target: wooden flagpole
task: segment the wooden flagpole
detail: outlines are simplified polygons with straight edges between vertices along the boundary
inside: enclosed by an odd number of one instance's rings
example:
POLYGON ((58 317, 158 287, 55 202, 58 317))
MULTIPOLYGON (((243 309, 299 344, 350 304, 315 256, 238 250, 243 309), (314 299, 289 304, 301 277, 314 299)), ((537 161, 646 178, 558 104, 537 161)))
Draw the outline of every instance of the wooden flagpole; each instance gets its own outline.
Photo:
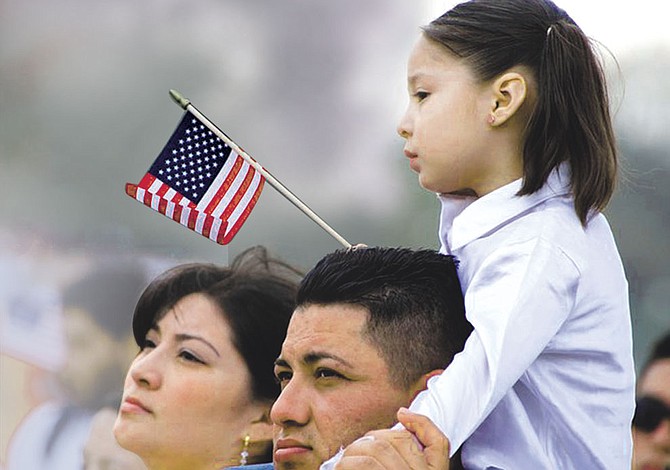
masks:
POLYGON ((268 183, 293 204, 317 224, 346 248, 350 248, 351 244, 332 228, 274 177, 270 173, 254 160, 222 131, 205 116, 187 99, 175 90, 170 90, 170 95, 173 100, 185 110, 189 111, 195 116, 215 134, 221 139, 263 176, 268 183))

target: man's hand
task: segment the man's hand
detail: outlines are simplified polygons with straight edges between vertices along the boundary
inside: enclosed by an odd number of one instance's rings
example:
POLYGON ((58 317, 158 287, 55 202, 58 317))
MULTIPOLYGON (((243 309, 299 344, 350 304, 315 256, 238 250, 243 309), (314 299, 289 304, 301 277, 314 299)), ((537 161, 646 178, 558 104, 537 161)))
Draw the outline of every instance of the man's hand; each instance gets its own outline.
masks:
POLYGON ((449 470, 449 442, 445 435, 427 417, 410 412, 403 408, 398 411, 398 420, 407 430, 386 430, 372 431, 348 446, 345 450, 341 460, 335 467, 336 470, 369 469, 402 470, 406 469, 421 470, 449 470))

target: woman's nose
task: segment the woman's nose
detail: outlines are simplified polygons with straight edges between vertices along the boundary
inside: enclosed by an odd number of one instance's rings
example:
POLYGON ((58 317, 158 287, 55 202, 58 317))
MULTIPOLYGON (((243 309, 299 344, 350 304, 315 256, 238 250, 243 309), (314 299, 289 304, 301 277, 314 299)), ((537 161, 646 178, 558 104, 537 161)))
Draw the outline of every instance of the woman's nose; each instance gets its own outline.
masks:
POLYGON ((147 352, 142 353, 133 361, 130 367, 129 373, 134 382, 139 386, 150 389, 159 389, 162 383, 161 358, 155 348, 147 352))

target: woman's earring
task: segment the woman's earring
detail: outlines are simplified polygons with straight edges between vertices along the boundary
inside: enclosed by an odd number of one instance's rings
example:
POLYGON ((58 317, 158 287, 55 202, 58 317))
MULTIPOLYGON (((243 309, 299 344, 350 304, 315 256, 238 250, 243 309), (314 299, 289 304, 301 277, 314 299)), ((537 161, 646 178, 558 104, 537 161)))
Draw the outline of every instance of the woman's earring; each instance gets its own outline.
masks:
POLYGON ((495 115, 493 114, 489 114, 487 120, 487 121, 489 125, 493 125, 495 122, 495 115))
POLYGON ((243 444, 242 449, 240 453, 240 460, 239 462, 240 466, 244 466, 247 464, 249 455, 249 451, 250 435, 247 433, 243 439, 243 444))

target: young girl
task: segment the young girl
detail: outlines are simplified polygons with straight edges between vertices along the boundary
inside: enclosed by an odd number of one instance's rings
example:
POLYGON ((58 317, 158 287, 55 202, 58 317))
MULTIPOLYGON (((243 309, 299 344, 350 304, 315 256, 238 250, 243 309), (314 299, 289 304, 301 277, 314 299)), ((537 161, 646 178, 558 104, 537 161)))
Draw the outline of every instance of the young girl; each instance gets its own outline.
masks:
POLYGON ((631 451, 630 425, 634 407, 634 373, 627 283, 611 231, 602 213, 613 192, 618 165, 603 71, 586 36, 568 15, 548 0, 476 0, 458 5, 426 26, 408 61, 410 103, 397 131, 406 140, 405 152, 424 189, 438 193, 442 206, 440 225, 441 251, 458 256, 468 318, 475 328, 463 351, 412 405, 411 410, 431 417, 450 440, 452 452, 463 444, 462 457, 465 468, 630 469, 631 451))
POLYGON ((548 0, 475 0, 458 5, 426 26, 408 61, 410 103, 397 131, 406 140, 405 153, 423 188, 438 194, 442 205, 440 225, 441 251, 458 256, 468 318, 475 328, 463 351, 439 377, 432 378, 427 391, 418 396, 410 409, 431 418, 450 440, 452 453, 461 447, 464 468, 529 469, 628 469, 631 461, 631 422, 634 406, 634 374, 626 279, 611 232, 602 212, 612 194, 618 165, 603 72, 586 36, 568 15, 548 0))

